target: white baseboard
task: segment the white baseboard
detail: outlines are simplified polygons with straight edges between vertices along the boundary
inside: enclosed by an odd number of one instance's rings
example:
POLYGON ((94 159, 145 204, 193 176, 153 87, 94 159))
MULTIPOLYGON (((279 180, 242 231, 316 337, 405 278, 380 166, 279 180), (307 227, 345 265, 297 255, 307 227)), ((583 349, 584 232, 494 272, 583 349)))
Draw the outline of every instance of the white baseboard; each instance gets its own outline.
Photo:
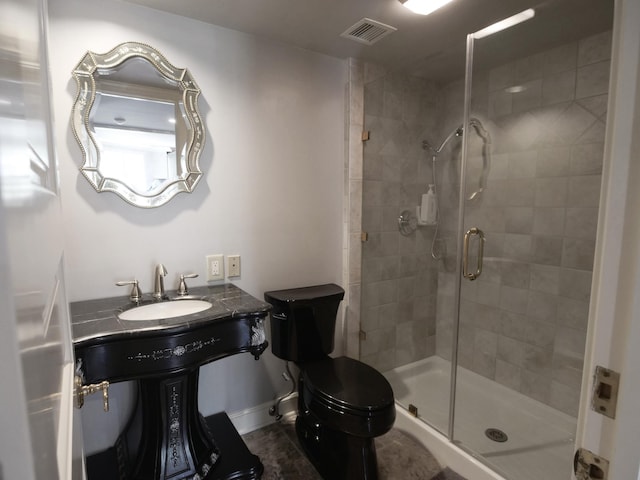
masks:
MULTIPOLYGON (((269 415, 269 411, 276 402, 272 401, 251 408, 236 412, 230 413, 229 417, 239 434, 243 435, 271 424, 275 422, 275 417, 269 415)), ((297 393, 294 393, 293 395, 280 403, 279 408, 279 412, 282 416, 296 410, 297 404, 297 393)))

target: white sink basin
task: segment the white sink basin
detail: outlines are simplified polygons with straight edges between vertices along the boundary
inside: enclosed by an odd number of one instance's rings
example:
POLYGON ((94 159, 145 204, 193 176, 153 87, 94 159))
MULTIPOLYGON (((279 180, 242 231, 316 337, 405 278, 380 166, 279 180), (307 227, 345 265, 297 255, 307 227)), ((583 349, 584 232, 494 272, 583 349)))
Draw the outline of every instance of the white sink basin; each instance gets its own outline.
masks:
POLYGON ((125 311, 119 314, 118 319, 134 321, 143 320, 155 320, 171 318, 197 313, 206 310, 212 306, 211 302, 200 300, 180 300, 176 301, 169 301, 140 306, 125 311))

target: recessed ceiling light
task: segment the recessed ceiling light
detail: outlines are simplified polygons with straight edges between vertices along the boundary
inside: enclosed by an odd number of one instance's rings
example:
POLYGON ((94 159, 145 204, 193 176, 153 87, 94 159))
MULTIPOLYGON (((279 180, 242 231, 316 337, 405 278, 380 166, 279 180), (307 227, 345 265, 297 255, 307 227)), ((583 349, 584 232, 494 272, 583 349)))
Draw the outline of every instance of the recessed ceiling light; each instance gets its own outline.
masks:
POLYGON ((402 5, 410 10, 415 13, 423 15, 427 15, 440 8, 453 0, 398 0, 402 5))
POLYGON ((168 121, 169 123, 174 124, 176 123, 176 119, 172 117, 173 118, 169 118, 168 121))
POLYGON ((119 116, 118 117, 114 117, 114 122, 119 125, 124 125, 122 124, 126 123, 126 118, 119 116))
POLYGON ((527 88, 527 87, 523 85, 515 85, 507 88, 505 88, 505 92, 508 93, 520 93, 528 89, 527 88))

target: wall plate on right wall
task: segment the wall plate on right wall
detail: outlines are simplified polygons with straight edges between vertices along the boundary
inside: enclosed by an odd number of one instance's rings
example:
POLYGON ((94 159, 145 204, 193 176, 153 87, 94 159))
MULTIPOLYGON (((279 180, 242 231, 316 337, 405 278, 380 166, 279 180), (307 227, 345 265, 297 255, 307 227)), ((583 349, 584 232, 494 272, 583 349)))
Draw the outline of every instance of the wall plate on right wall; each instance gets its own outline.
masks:
POLYGON ((239 277, 241 274, 241 263, 240 255, 227 255, 227 278, 235 277, 239 277))

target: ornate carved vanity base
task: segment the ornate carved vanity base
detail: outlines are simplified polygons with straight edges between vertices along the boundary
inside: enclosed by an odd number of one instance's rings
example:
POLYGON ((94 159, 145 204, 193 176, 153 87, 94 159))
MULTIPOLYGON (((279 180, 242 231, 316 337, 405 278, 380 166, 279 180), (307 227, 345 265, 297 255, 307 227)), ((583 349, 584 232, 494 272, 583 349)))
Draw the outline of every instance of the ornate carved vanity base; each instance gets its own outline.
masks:
MULTIPOLYGON (((220 452, 220 457, 214 469, 205 477, 172 477, 175 478, 200 478, 208 480, 257 480, 261 478, 263 467, 258 457, 250 453, 240 436, 226 414, 222 412, 204 419, 206 427, 215 435, 217 446, 220 452)), ((122 480, 118 465, 118 455, 115 447, 106 451, 87 457, 87 472, 89 480, 122 480)), ((138 477, 142 478, 152 478, 150 477, 138 477)))
POLYGON ((136 408, 129 424, 116 443, 116 450, 119 467, 119 476, 123 479, 137 479, 162 480, 191 478, 206 478, 209 473, 217 468, 220 458, 220 452, 212 435, 198 411, 197 404, 198 370, 189 373, 161 379, 138 380, 139 394, 136 408))

